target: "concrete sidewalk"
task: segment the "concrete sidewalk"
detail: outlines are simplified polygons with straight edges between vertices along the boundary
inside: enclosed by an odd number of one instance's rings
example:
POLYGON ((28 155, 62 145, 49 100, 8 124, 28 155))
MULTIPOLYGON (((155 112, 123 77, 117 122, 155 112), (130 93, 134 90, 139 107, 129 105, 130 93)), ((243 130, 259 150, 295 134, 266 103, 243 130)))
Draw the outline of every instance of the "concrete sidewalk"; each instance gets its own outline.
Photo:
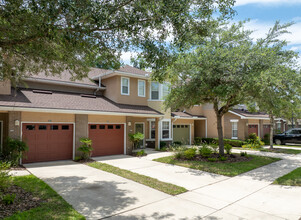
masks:
MULTIPOLYGON (((190 191, 177 196, 176 197, 183 200, 177 200, 179 208, 183 201, 195 203, 216 210, 205 216, 205 219, 299 219, 301 216, 301 187, 288 187, 273 185, 270 184, 277 178, 301 166, 300 161, 298 157, 282 155, 283 160, 250 171, 232 178, 177 166, 151 161, 151 159, 170 155, 173 153, 165 152, 159 152, 140 158, 132 157, 124 155, 94 158, 95 160, 155 178, 184 187, 190 191)), ((165 216, 165 210, 171 211, 169 205, 163 209, 159 209, 156 203, 121 214, 112 219, 158 219, 163 216, 163 219, 191 219, 186 218, 182 215, 170 216, 165 216), (158 209, 158 212, 156 217, 152 216, 152 209, 158 209)), ((252 151, 251 154, 270 156, 279 156, 274 153, 258 152, 252 151)), ((173 213, 178 213, 175 209, 173 213)))

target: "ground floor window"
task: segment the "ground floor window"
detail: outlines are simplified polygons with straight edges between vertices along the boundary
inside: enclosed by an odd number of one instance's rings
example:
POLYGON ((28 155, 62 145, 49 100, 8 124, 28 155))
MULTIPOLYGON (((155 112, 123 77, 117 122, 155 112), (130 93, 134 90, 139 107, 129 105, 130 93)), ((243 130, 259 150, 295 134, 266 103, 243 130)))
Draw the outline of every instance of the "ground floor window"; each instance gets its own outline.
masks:
POLYGON ((162 121, 162 139, 169 139, 170 137, 170 121, 162 121))
POLYGON ((232 122, 232 139, 237 139, 238 137, 238 123, 236 122, 232 122))
POLYGON ((156 132, 155 121, 150 121, 150 139, 155 139, 156 136, 156 132))

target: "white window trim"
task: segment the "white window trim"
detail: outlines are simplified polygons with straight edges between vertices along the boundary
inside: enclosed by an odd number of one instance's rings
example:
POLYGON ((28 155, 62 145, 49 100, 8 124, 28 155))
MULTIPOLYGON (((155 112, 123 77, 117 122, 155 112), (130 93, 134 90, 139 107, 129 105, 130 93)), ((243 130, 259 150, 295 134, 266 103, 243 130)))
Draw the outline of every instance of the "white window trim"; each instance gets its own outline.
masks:
POLYGON ((130 95, 130 78, 126 77, 121 77, 121 95, 130 95), (122 89, 123 85, 122 83, 123 79, 128 79, 128 93, 123 93, 122 89))
POLYGON ((138 86, 137 84, 138 90, 138 96, 141 97, 146 97, 146 81, 144 80, 139 80, 138 78, 138 86), (144 84, 144 95, 139 95, 139 82, 143 82, 144 84))
POLYGON ((231 128, 231 134, 232 138, 230 139, 238 139, 238 119, 237 121, 235 120, 230 120, 231 122, 232 127, 231 128), (233 123, 236 123, 237 125, 237 130, 236 128, 237 132, 237 137, 233 137, 233 123))
POLYGON ((160 134, 161 137, 161 140, 165 141, 168 140, 172 140, 171 135, 171 119, 164 119, 162 120, 161 121, 160 132, 161 136, 160 134), (163 138, 163 122, 169 122, 169 137, 167 138, 163 138))

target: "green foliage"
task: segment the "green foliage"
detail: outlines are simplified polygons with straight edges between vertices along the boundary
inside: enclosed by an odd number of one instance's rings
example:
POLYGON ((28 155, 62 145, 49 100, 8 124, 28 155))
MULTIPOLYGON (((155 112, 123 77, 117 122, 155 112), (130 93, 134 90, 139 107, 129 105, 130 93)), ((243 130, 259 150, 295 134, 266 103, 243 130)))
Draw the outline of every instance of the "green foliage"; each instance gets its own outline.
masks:
POLYGON ((225 144, 225 150, 227 154, 231 154, 232 146, 229 144, 225 144))
POLYGON ((216 12, 227 17, 233 15, 233 1, 228 0, 222 1, 213 0, 209 2, 201 0, 194 1, 190 0, 168 1, 161 0, 151 1, 129 1, 125 0, 115 1, 101 1, 87 0, 81 1, 59 0, 54 1, 44 0, 21 0, 11 1, 5 0, 1 2, 0 37, 0 51, 6 56, 0 56, 0 78, 15 79, 27 74, 35 74, 42 71, 48 74, 58 74, 68 68, 75 79, 85 75, 91 65, 106 68, 119 68, 122 51, 136 51, 146 60, 146 64, 155 68, 164 67, 169 59, 168 46, 165 42, 166 38, 172 33, 175 39, 175 44, 179 45, 184 40, 190 38, 192 31, 204 35, 211 22, 206 22, 212 13, 216 12), (196 30, 192 30, 194 26, 196 30))
MULTIPOLYGON (((243 147, 241 146, 245 144, 245 142, 240 140, 224 139, 224 144, 229 144, 233 147, 243 147)), ((211 145, 212 144, 217 144, 218 142, 218 138, 201 138, 201 142, 207 144, 211 145)))
POLYGON ((263 141, 265 145, 269 145, 270 143, 270 134, 265 134, 263 140, 263 141))
POLYGON ((226 161, 228 159, 224 156, 220 156, 219 159, 221 161, 226 161))
POLYGON ((74 161, 79 161, 83 158, 81 156, 75 156, 74 161))
POLYGON ((6 189, 11 186, 11 175, 9 173, 10 163, 6 162, 0 161, 0 198, 2 194, 6 189))
POLYGON ((133 149, 137 149, 140 142, 141 141, 144 139, 144 134, 143 134, 139 132, 135 133, 130 133, 128 134, 130 142, 132 142, 133 146, 133 149))
POLYGON ((190 148, 184 151, 184 155, 185 159, 191 160, 192 159, 196 156, 196 149, 192 148, 190 148))
POLYGON ((163 148, 167 146, 167 143, 164 141, 160 141, 160 148, 163 148))
POLYGON ((213 144, 210 144, 211 149, 212 147, 213 153, 217 153, 218 151, 218 147, 220 147, 216 144, 212 143, 213 144))
POLYGON ((144 150, 141 150, 135 153, 135 155, 139 157, 144 156, 146 156, 147 155, 144 150))
POLYGON ((3 154, 4 160, 9 161, 11 164, 11 166, 15 166, 19 165, 21 159, 24 152, 28 151, 28 145, 23 141, 18 139, 8 138, 7 137, 5 149, 4 147, 3 152, 3 154))
POLYGON ((247 152, 240 152, 240 155, 243 156, 247 156, 247 152))
POLYGON ((90 158, 93 150, 92 145, 92 140, 88 138, 80 138, 80 142, 82 143, 81 148, 80 146, 77 150, 81 152, 81 159, 86 160, 90 158))
POLYGON ((244 148, 256 149, 260 149, 264 144, 265 143, 261 141, 260 138, 261 137, 259 137, 254 133, 253 133, 249 135, 249 139, 246 140, 246 143, 248 144, 241 146, 244 148))
POLYGON ((211 162, 216 162, 217 160, 217 158, 208 158, 208 161, 211 162))
POLYGON ((202 142, 202 138, 200 137, 195 137, 194 140, 194 145, 199 146, 200 146, 202 142))
POLYGON ((16 194, 7 194, 2 197, 2 202, 6 205, 8 205, 13 204, 16 196, 16 194))
POLYGON ((178 141, 173 142, 174 146, 175 145, 181 146, 182 144, 182 142, 178 141))
POLYGON ((199 152, 202 157, 208 158, 212 153, 212 152, 211 148, 206 145, 203 145, 203 146, 199 148, 199 152))

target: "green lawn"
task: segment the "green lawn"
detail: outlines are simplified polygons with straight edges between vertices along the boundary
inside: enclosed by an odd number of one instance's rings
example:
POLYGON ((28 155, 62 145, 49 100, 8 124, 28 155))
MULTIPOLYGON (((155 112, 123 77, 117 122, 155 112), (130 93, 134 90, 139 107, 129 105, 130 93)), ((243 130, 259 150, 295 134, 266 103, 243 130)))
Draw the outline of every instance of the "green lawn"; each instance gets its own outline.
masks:
POLYGON ((274 184, 284 185, 293 186, 301 186, 301 167, 299 167, 291 172, 279 178, 274 181, 274 184))
POLYGON ((18 219, 32 219, 36 220, 53 219, 85 219, 85 217, 80 214, 59 195, 49 186, 41 180, 36 177, 32 175, 27 175, 29 176, 13 177, 13 183, 21 187, 25 190, 40 198, 48 202, 46 202, 41 204, 41 206, 31 209, 27 211, 15 214, 9 217, 5 218, 7 220, 18 219))
POLYGON ((289 149, 277 148, 275 146, 273 150, 269 149, 260 149, 260 151, 265 152, 279 153, 290 154, 297 154, 301 153, 301 150, 289 149))
POLYGON ((119 176, 126 178, 147 186, 171 195, 177 195, 183 193, 187 191, 188 190, 184 188, 173 184, 163 182, 156 179, 126 170, 110 165, 104 163, 96 162, 86 164, 88 165, 95 168, 102 170, 106 172, 112 173, 119 176))
POLYGON ((248 157, 252 157, 252 160, 244 162, 222 163, 211 162, 197 161, 181 161, 174 159, 174 156, 170 156, 156 159, 153 160, 159 162, 177 165, 190 168, 218 174, 228 176, 235 176, 240 174, 254 169, 280 160, 282 160, 278 158, 264 157, 262 156, 248 155, 248 157))

